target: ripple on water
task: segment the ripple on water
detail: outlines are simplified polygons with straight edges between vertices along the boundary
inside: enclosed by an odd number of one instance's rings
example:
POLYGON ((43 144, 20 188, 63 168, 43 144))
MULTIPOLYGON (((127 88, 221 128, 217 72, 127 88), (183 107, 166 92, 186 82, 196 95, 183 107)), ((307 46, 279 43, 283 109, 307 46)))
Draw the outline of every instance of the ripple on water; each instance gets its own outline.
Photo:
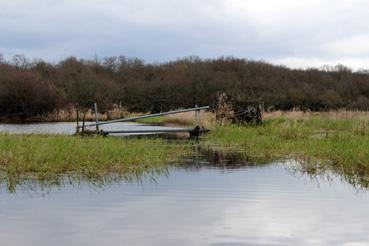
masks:
POLYGON ((44 193, 36 190, 30 191, 20 188, 16 194, 10 194, 3 190, 0 191, 0 237, 3 245, 103 245, 283 245, 369 245, 369 193, 365 191, 359 192, 336 176, 329 180, 317 177, 313 179, 300 173, 292 172, 285 164, 273 164, 260 167, 246 166, 228 172, 223 169, 203 166, 191 167, 174 167, 169 170, 169 175, 157 176, 155 181, 143 179, 141 183, 114 182, 104 187, 92 187, 83 183, 77 186, 67 184, 60 188, 52 188, 44 193))

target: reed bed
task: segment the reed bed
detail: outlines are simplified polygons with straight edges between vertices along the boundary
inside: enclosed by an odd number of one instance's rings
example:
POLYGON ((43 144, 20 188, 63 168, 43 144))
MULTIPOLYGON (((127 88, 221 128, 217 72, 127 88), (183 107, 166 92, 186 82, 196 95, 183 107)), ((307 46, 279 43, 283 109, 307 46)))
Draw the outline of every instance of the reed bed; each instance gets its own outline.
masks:
MULTIPOLYGON (((168 115, 163 118, 163 122, 179 125, 188 125, 186 126, 194 125, 195 121, 195 112, 187 112, 183 113, 171 115, 168 115)), ((215 114, 208 112, 204 111, 200 111, 199 118, 199 124, 204 127, 207 128, 211 128, 214 126, 215 122, 215 114)))
MULTIPOLYGON (((138 120, 138 122, 147 123, 164 123, 169 125, 184 126, 194 126, 195 124, 195 112, 183 112, 185 113, 180 113, 176 114, 157 117, 155 117, 143 119, 138 120)), ((215 118, 215 114, 211 112, 209 112, 201 111, 199 115, 199 122, 200 126, 210 129, 214 129, 216 127, 215 118)))
POLYGON ((265 112, 264 114, 264 118, 267 119, 278 119, 282 118, 295 119, 308 119, 312 117, 319 117, 331 119, 336 120, 369 120, 369 112, 367 111, 353 111, 342 109, 338 110, 334 110, 323 112, 300 111, 281 111, 265 112))

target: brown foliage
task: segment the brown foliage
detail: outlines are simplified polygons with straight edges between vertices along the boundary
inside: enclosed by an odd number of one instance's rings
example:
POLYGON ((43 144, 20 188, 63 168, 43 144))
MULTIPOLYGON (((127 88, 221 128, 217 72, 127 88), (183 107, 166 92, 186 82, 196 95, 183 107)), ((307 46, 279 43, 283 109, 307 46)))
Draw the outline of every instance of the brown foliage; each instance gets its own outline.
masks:
POLYGON ((35 116, 41 115, 52 111, 57 108, 62 96, 58 89, 53 84, 41 79, 38 75, 28 71, 9 71, 8 73, 0 78, 0 111, 1 115, 9 116, 9 118, 15 118, 26 119, 35 116))
POLYGON ((31 62, 23 56, 16 56, 10 63, 0 57, 0 116, 28 118, 44 114, 71 104, 81 111, 86 111, 92 106, 93 102, 98 102, 101 111, 106 112, 115 104, 125 106, 129 111, 154 112, 183 107, 192 107, 196 104, 216 106, 218 93, 225 93, 241 102, 260 100, 264 101, 266 108, 272 108, 276 110, 290 110, 297 107, 317 111, 341 108, 365 110, 369 108, 369 75, 367 71, 353 72, 348 68, 341 65, 334 67, 325 66, 321 69, 295 70, 280 66, 276 66, 266 63, 234 58, 224 58, 204 60, 196 57, 191 57, 161 64, 146 64, 137 58, 117 57, 108 57, 101 60, 80 60, 72 57, 55 64, 51 64, 41 60, 31 62))

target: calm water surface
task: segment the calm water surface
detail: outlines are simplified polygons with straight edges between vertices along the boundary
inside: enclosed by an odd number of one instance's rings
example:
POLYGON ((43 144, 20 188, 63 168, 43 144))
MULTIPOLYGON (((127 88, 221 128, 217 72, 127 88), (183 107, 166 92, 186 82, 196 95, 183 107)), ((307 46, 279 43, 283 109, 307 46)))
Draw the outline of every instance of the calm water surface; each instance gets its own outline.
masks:
POLYGON ((0 190, 0 245, 22 246, 61 245, 223 245, 369 245, 369 193, 364 190, 358 191, 335 175, 328 179, 322 176, 313 178, 298 172, 293 172, 289 165, 276 163, 262 166, 239 166, 217 167, 206 161, 201 161, 196 164, 170 168, 168 174, 156 177, 155 182, 151 179, 144 179, 139 183, 116 182, 108 186, 98 188, 82 183, 78 185, 67 185, 42 191, 18 187, 15 194, 8 193, 4 184, 0 190))
MULTIPOLYGON (((45 123, 23 124, 6 124, 0 123, 0 132, 5 132, 21 134, 39 133, 48 134, 74 134, 76 130, 76 122, 53 122, 51 123, 45 123)), ((145 124, 135 123, 119 122, 121 123, 117 123, 106 125, 100 126, 100 129, 105 130, 155 130, 172 129, 171 127, 157 126, 145 124)), ((93 123, 91 122, 87 122, 86 124, 93 123)), ((128 134, 120 134, 123 135, 130 135, 128 134)), ((95 129, 93 126, 91 129, 95 129)))

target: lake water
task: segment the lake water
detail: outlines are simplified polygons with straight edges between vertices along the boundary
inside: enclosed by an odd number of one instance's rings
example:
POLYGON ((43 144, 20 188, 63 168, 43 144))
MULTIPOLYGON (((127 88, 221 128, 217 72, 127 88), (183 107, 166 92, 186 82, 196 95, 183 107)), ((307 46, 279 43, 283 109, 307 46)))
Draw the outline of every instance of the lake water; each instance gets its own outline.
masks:
MULTIPOLYGON (((227 157, 229 161, 213 153, 192 157, 179 165, 172 165, 162 173, 151 176, 142 177, 137 182, 117 180, 98 185, 82 181, 75 183, 66 182, 59 186, 41 186, 36 182, 25 182, 15 188, 15 193, 10 192, 8 185, 9 178, 0 175, 0 246, 74 245, 78 246, 111 245, 193 245, 229 246, 304 245, 342 245, 346 246, 369 245, 369 192, 365 188, 360 190, 345 182, 341 176, 327 173, 316 176, 308 175, 295 163, 273 163, 262 165, 250 165, 235 157, 227 157)), ((0 124, 0 132, 20 133, 74 134, 75 123, 47 123, 22 125, 8 124, 0 124)), ((164 129, 160 126, 152 126, 133 123, 119 123, 101 127, 106 130, 164 129)))
POLYGON ((254 245, 260 246, 271 245, 369 245, 369 193, 365 190, 357 190, 334 175, 312 177, 295 170, 292 164, 275 163, 261 166, 248 165, 243 163, 230 163, 223 165, 201 158, 196 161, 188 161, 180 166, 172 166, 165 175, 147 178, 142 178, 141 182, 132 182, 116 181, 107 186, 95 187, 83 182, 77 185, 65 184, 61 187, 52 187, 46 190, 18 187, 15 193, 9 193, 4 183, 0 189, 0 245, 8 246, 73 245, 83 246, 104 245, 196 245, 229 246, 254 245))
MULTIPOLYGON (((76 122, 53 122, 51 123, 45 123, 23 124, 6 124, 0 123, 0 132, 5 132, 21 134, 39 133, 46 134, 74 134, 76 130, 76 122)), ((100 126, 100 129, 107 131, 128 130, 156 130, 173 129, 172 127, 158 126, 145 124, 135 123, 121 122, 117 123, 105 125, 100 126)), ((95 130, 95 127, 91 127, 91 129, 95 130)), ((93 123, 91 122, 86 122, 86 124, 93 123)), ((129 134, 119 134, 122 135, 131 135, 129 134)))

